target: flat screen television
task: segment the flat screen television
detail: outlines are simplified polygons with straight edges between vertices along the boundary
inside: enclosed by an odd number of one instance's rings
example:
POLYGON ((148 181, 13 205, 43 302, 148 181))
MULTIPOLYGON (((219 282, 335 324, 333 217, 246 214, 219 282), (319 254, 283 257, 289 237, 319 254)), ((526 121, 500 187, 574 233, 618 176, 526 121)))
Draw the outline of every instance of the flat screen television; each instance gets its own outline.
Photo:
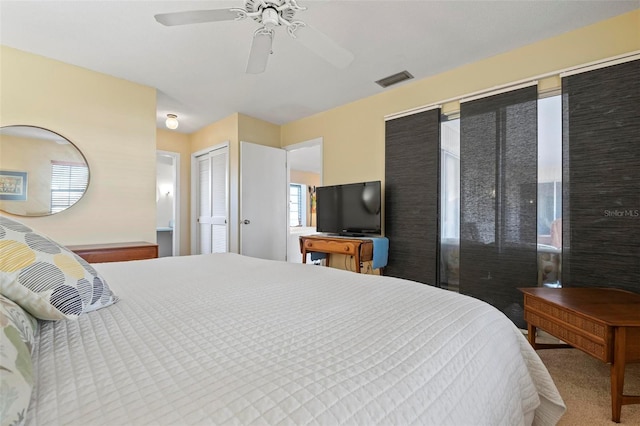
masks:
POLYGON ((381 181, 375 181, 317 187, 316 193, 317 232, 354 236, 361 236, 375 234, 381 234, 381 181))

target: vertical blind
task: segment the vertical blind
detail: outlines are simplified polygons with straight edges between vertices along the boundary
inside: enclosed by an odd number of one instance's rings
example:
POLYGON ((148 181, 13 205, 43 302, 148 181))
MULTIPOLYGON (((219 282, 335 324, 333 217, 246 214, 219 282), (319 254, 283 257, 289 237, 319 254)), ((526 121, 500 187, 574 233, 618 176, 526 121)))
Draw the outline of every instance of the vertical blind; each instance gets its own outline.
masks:
POLYGON ((537 279, 537 86, 531 86, 461 104, 460 143, 460 249, 459 257, 460 277, 459 292, 484 300, 500 309, 520 327, 525 327, 522 311, 522 296, 517 287, 535 286, 537 279))
POLYGON ((412 115, 386 121, 385 164, 385 234, 389 240, 390 248, 385 274, 433 285, 439 284, 439 264, 435 260, 439 258, 439 212, 440 160, 440 109, 434 109, 412 115))
POLYGON ((563 135, 563 285, 579 287, 613 287, 636 291, 640 289, 640 59, 566 77, 562 79, 564 128, 563 135))

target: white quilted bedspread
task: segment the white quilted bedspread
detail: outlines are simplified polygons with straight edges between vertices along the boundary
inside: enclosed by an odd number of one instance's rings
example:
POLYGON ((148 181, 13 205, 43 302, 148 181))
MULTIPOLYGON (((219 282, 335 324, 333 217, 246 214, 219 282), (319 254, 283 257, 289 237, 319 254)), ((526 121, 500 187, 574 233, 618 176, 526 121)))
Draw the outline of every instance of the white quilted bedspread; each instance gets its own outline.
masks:
POLYGON ((363 275, 316 266, 259 260, 232 254, 214 254, 95 265, 121 300, 113 306, 83 315, 76 321, 42 322, 34 358, 36 383, 26 422, 31 425, 220 424, 265 425, 293 424, 352 425, 499 425, 556 424, 565 407, 544 365, 517 329, 503 314, 483 302, 422 284, 385 277, 363 275))

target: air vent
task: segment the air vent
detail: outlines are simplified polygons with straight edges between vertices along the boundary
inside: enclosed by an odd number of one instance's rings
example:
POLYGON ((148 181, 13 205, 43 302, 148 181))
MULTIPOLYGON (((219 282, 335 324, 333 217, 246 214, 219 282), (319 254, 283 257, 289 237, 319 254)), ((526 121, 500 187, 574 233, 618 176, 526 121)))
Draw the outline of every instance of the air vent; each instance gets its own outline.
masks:
POLYGON ((385 88, 390 86, 412 78, 414 77, 407 70, 400 72, 390 76, 386 77, 375 82, 382 87, 385 88))

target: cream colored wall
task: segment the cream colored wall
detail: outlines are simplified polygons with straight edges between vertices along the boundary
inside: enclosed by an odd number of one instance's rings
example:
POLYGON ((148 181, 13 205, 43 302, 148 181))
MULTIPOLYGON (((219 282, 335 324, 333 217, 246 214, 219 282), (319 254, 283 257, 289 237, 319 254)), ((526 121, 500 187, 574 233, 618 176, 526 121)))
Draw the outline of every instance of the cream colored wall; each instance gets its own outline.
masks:
POLYGON ((181 255, 188 255, 191 253, 190 244, 190 190, 191 183, 190 160, 191 153, 190 140, 188 135, 163 129, 157 129, 157 149, 159 150, 172 152, 180 154, 180 197, 179 204, 180 220, 179 224, 180 238, 179 246, 181 255))
POLYGON ((249 142, 279 148, 281 147, 281 133, 280 126, 272 123, 268 122, 242 114, 238 114, 238 135, 239 141, 249 142))
POLYGON ((632 12, 580 29, 446 72, 401 86, 282 126, 282 147, 323 136, 323 181, 326 185, 347 182, 384 179, 384 116, 440 102, 475 92, 630 52, 640 50, 640 9, 632 12))
MULTIPOLYGON (((290 170, 290 183, 297 183, 306 185, 309 187, 314 187, 320 186, 321 179, 319 174, 315 173, 308 172, 296 170, 290 170)), ((306 216, 306 226, 316 226, 315 213, 311 212, 309 207, 307 207, 306 216)), ((310 206, 310 194, 307 190, 305 197, 306 206, 310 206)))
MULTIPOLYGON (((477 62, 428 78, 423 79, 299 120, 279 126, 241 114, 235 114, 211 125, 191 136, 192 152, 226 141, 230 143, 231 209, 231 251, 237 251, 238 224, 238 186, 239 144, 241 140, 281 147, 323 137, 323 178, 325 184, 373 180, 384 180, 384 116, 460 97, 467 94, 611 57, 640 49, 640 9, 632 12, 590 26, 477 62)), ((541 90, 556 89, 559 81, 558 76, 548 76, 541 83, 541 90)), ((458 101, 450 101, 442 109, 452 113, 460 107, 458 101)))
POLYGON ((64 244, 75 244, 135 241, 156 241, 155 218, 156 93, 155 89, 7 47, 0 46, 0 125, 24 124, 47 128, 64 136, 75 144, 84 154, 89 164, 91 179, 87 194, 73 207, 56 215, 34 218, 16 218, 64 244))
POLYGON ((74 244, 142 240, 155 242, 155 150, 160 149, 184 153, 180 140, 188 139, 189 155, 181 155, 182 193, 181 208, 184 232, 181 241, 183 253, 189 253, 189 213, 190 154, 210 146, 229 141, 231 210, 230 219, 231 251, 237 251, 238 217, 239 140, 244 140, 271 146, 285 146, 321 137, 324 143, 323 176, 326 184, 357 181, 384 179, 384 116, 497 86, 629 52, 640 50, 640 9, 627 14, 428 78, 416 81, 310 117, 279 126, 236 113, 191 135, 169 136, 159 129, 156 143, 154 89, 3 46, 0 51, 0 125, 27 124, 48 128, 70 139, 87 157, 91 173, 91 182, 87 194, 79 203, 63 213, 43 218, 23 218, 25 222, 66 244, 74 244))

